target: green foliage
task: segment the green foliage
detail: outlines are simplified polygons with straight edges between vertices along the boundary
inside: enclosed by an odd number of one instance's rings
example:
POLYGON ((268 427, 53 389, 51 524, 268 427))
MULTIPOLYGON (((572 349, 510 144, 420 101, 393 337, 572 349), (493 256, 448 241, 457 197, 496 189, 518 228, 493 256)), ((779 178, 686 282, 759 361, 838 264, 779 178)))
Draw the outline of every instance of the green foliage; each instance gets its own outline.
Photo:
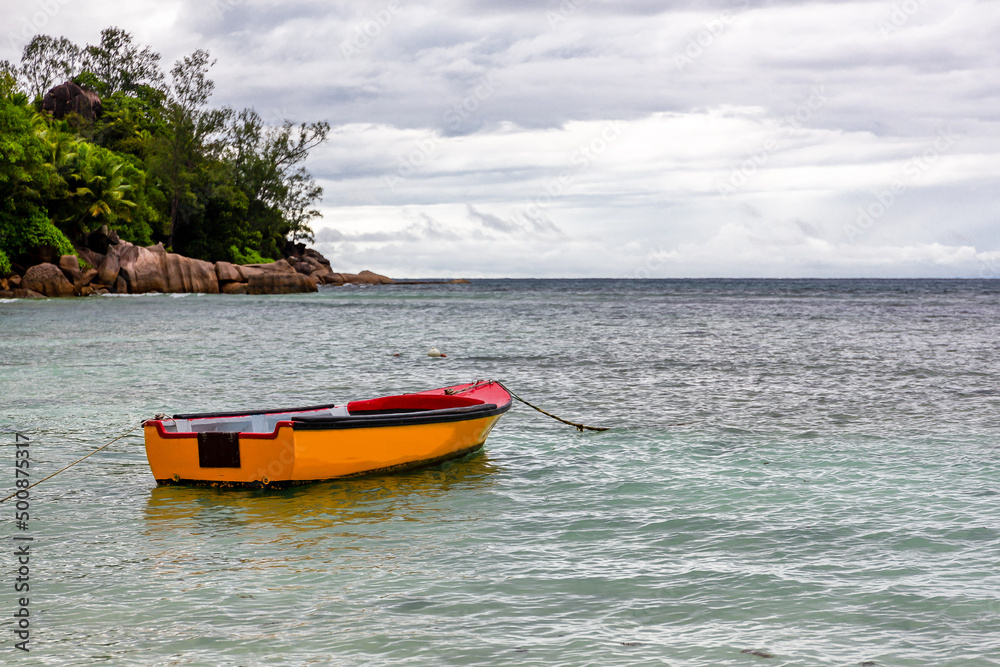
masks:
MULTIPOLYGON (((206 211, 220 184, 230 181, 220 158, 225 151, 221 133, 230 115, 229 109, 209 109, 205 107, 215 85, 206 76, 212 64, 207 51, 199 50, 175 64, 171 71, 172 80, 163 109, 164 127, 152 144, 149 162, 151 174, 159 181, 169 201, 168 244, 188 256, 202 256, 207 245, 198 241, 206 233, 202 228, 206 211)), ((225 250, 226 242, 217 247, 225 250)))
POLYGON ((30 198, 36 194, 33 188, 42 169, 44 155, 42 149, 42 145, 35 133, 30 110, 24 107, 15 96, 0 96, 0 200, 9 201, 14 206, 13 200, 20 198, 30 198))
POLYGON ((257 239, 250 234, 247 225, 247 200, 243 193, 224 181, 221 174, 202 173, 196 184, 196 197, 204 205, 191 211, 184 225, 177 230, 174 236, 174 246, 176 250, 188 256, 209 260, 230 259, 230 246, 234 244, 255 246, 257 239))
POLYGON ((75 254, 75 250, 69 240, 39 209, 26 208, 14 213, 7 211, 0 211, 0 250, 10 258, 14 258, 35 248, 48 247, 56 249, 59 255, 75 254))
POLYGON ((269 263, 276 261, 262 256, 256 251, 249 248, 244 248, 242 252, 235 246, 230 246, 230 262, 241 265, 269 263))
POLYGON ((105 223, 124 240, 145 246, 160 240, 179 253, 213 261, 226 259, 240 263, 261 263, 280 256, 287 240, 313 240, 309 223, 319 215, 314 205, 323 194, 303 165, 311 149, 326 140, 329 128, 326 123, 268 126, 252 108, 236 115, 229 109, 208 106, 215 85, 208 75, 214 63, 207 51, 199 50, 177 61, 169 71, 169 84, 160 67, 160 56, 119 27, 102 30, 100 44, 79 47, 63 37, 37 36, 25 47, 20 65, 0 61, 0 207, 4 226, 0 249, 12 261, 34 243, 57 246, 63 254, 73 251, 69 241, 81 243, 89 232, 105 223), (72 114, 59 121, 40 111, 42 94, 67 79, 100 94, 103 110, 97 120, 84 120, 72 114))
POLYGON ((9 99, 13 99, 14 95, 20 93, 16 72, 12 64, 8 60, 0 61, 0 97, 9 99))
POLYGON ((328 123, 304 124, 296 126, 286 121, 279 127, 266 127, 256 110, 246 109, 236 115, 228 130, 227 142, 231 148, 229 159, 236 183, 248 196, 251 229, 261 234, 260 251, 267 254, 279 255, 286 238, 291 236, 291 240, 312 239, 312 230, 308 223, 320 213, 310 207, 322 197, 322 188, 317 186, 303 164, 311 149, 325 141, 329 131, 328 123))
POLYGON ((95 228, 104 224, 117 231, 122 239, 148 246, 152 241, 152 229, 149 223, 157 221, 157 212, 150 207, 145 189, 145 175, 141 162, 132 156, 119 154, 91 143, 68 132, 66 122, 49 122, 39 134, 46 148, 46 167, 48 178, 45 188, 46 207, 59 228, 70 238, 78 241, 95 228))
POLYGON ((11 264, 9 259, 5 252, 0 248, 0 277, 5 277, 11 274, 12 270, 11 264))
POLYGON ((100 44, 87 46, 83 51, 82 63, 83 69, 92 73, 96 79, 96 91, 103 97, 119 92, 132 93, 144 86, 156 87, 162 84, 163 74, 159 67, 160 55, 147 47, 141 49, 133 43, 132 35, 116 26, 102 30, 100 44))
POLYGON ((10 260, 36 247, 47 246, 57 248, 62 255, 75 252, 68 240, 52 223, 40 207, 43 201, 42 193, 47 189, 48 175, 45 162, 46 153, 45 146, 36 133, 31 110, 24 105, 24 96, 16 93, 8 96, 0 96, 0 251, 10 260))
POLYGON ((136 205, 130 198, 133 184, 128 181, 123 170, 127 163, 114 153, 86 142, 79 142, 66 177, 72 207, 79 217, 69 221, 71 226, 65 231, 75 236, 88 233, 91 227, 100 222, 112 223, 122 220, 131 221, 131 210, 136 205))
POLYGON ((163 131, 162 108, 163 94, 153 89, 143 89, 144 97, 134 97, 119 92, 103 100, 103 113, 90 129, 87 139, 101 146, 119 153, 126 153, 144 160, 149 156, 153 141, 153 137, 163 131))
POLYGON ((20 67, 17 71, 21 78, 29 95, 35 99, 40 98, 54 86, 69 80, 80 66, 82 53, 80 48, 64 37, 56 38, 45 35, 36 35, 23 49, 20 67))

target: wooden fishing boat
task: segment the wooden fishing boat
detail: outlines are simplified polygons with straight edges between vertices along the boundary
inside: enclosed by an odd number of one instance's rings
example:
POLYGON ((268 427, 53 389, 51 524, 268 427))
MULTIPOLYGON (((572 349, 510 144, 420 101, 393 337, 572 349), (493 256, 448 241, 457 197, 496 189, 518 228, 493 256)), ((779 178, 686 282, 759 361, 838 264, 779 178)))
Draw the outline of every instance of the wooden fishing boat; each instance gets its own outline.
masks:
POLYGON ((345 405, 323 405, 300 408, 222 413, 179 414, 169 418, 159 416, 144 423, 146 453, 154 478, 160 484, 184 484, 222 486, 279 487, 353 476, 387 473, 428 466, 466 455, 480 449, 501 415, 511 407, 511 395, 496 381, 477 382, 420 392, 350 402, 345 405))

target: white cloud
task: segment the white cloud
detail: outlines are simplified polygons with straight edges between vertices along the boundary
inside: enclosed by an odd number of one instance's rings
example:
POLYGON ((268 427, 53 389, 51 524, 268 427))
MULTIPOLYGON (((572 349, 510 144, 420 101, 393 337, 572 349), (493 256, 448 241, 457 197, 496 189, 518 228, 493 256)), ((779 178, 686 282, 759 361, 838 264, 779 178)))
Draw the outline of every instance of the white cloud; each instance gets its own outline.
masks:
POLYGON ((17 28, 51 5, 39 32, 63 34, 81 43, 96 41, 100 28, 119 24, 164 54, 165 65, 196 48, 208 47, 216 58, 217 104, 256 107, 266 119, 329 120, 334 126, 330 142, 315 153, 310 166, 326 189, 320 248, 343 270, 369 268, 396 275, 538 276, 879 275, 977 275, 996 258, 1000 145, 995 90, 1000 75, 993 45, 1000 23, 994 2, 921 3, 911 12, 898 2, 778 1, 649 2, 495 3, 454 1, 338 3, 301 0, 276 5, 257 1, 80 3, 0 1, 0 11, 12 27, 0 42, 0 58, 18 59, 17 28), (938 151, 942 131, 955 139, 938 151))

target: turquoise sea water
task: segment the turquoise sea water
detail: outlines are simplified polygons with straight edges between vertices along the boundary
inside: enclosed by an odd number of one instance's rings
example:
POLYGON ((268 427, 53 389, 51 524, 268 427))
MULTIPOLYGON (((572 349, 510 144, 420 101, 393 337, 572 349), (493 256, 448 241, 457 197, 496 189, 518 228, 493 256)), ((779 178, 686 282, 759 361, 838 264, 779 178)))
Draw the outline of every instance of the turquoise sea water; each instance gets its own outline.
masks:
POLYGON ((140 431, 32 491, 30 529, 17 531, 11 504, 0 505, 4 538, 32 535, 30 654, 13 649, 15 557, 2 555, 0 663, 41 665, 861 665, 1000 665, 1000 284, 994 281, 476 281, 472 285, 333 288, 309 295, 112 297, 0 304, 0 487, 14 490, 14 429, 30 436, 34 480, 54 471, 156 413, 304 405, 425 389, 480 378, 501 378, 523 397, 564 417, 614 427, 610 432, 581 434, 518 405, 503 417, 481 454, 425 471, 271 491, 157 488, 146 465, 140 431), (437 360, 424 356, 433 344, 450 356, 437 360))

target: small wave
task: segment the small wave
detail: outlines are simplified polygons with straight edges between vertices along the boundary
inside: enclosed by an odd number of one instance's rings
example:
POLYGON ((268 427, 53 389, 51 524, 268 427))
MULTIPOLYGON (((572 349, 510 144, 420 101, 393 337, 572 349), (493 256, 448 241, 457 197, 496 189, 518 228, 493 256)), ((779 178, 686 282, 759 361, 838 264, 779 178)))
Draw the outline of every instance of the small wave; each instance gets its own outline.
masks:
POLYGON ((102 297, 119 298, 131 298, 154 297, 168 296, 162 293, 156 292, 148 292, 146 293, 135 294, 127 293, 109 293, 101 295, 102 297))

